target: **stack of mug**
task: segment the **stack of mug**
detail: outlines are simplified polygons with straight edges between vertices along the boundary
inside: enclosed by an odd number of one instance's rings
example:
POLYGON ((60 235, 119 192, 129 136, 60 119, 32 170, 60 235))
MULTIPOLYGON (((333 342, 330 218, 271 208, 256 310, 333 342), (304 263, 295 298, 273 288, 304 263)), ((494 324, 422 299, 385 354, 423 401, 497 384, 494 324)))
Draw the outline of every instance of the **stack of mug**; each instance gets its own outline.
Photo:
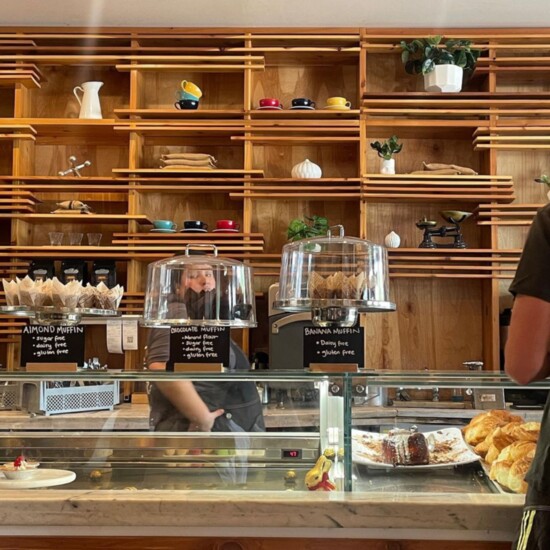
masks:
POLYGON ((176 91, 176 96, 177 100, 174 105, 177 109, 186 110, 194 110, 198 108, 200 99, 203 95, 201 89, 195 84, 184 79, 181 83, 181 90, 176 91))

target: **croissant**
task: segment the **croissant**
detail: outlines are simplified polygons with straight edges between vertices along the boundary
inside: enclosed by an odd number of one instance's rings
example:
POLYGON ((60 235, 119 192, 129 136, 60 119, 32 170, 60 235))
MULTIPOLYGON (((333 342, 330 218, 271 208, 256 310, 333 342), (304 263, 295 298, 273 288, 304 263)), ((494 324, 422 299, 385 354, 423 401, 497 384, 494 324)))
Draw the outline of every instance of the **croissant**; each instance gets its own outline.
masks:
POLYGON ((537 442, 540 434, 541 424, 540 422, 528 422, 516 426, 514 433, 517 440, 522 441, 528 441, 537 442))
POLYGON ((522 458, 526 456, 533 456, 536 448, 536 443, 527 441, 517 441, 503 449, 498 456, 497 461, 511 461, 513 462, 522 458))
POLYGON ((517 493, 521 493, 525 494, 527 491, 527 484, 525 480, 525 476, 530 468, 533 459, 529 457, 525 457, 518 460, 513 463, 509 471, 508 478, 508 488, 517 493))
POLYGON ((498 481, 502 486, 509 487, 509 478, 510 470, 514 462, 510 461, 499 460, 499 461, 494 462, 491 466, 489 474, 490 479, 498 481))
POLYGON ((490 464, 496 460, 501 452, 504 448, 521 439, 526 441, 530 436, 530 432, 523 430, 523 424, 517 422, 513 422, 497 428, 492 435, 492 442, 484 460, 490 464), (526 431, 524 437, 520 436, 526 431))
POLYGON ((475 453, 484 458, 487 454, 492 445, 492 443, 493 437, 495 432, 491 432, 482 442, 476 445, 474 449, 475 453))

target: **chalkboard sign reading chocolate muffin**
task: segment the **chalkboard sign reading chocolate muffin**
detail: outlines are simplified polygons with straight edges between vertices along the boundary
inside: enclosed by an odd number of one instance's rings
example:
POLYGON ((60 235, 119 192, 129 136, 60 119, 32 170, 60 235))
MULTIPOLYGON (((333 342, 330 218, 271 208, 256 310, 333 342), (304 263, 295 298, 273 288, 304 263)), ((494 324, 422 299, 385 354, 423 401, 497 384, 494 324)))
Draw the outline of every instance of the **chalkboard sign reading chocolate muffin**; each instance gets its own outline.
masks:
POLYGON ((179 363, 194 363, 198 364, 203 363, 213 364, 217 363, 222 364, 225 368, 229 368, 230 332, 230 327, 192 326, 170 327, 170 358, 167 364, 167 370, 174 370, 174 364, 179 363))

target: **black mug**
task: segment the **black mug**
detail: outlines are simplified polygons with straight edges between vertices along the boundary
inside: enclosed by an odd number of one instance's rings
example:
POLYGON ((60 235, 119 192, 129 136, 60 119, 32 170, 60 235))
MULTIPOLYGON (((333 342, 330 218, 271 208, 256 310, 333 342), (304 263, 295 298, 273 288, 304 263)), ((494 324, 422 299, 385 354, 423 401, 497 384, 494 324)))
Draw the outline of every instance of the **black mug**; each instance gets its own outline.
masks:
POLYGON ((177 109, 184 110, 194 110, 198 108, 199 102, 198 100, 182 99, 180 100, 175 102, 174 105, 177 109))
POLYGON ((292 107, 298 108, 301 107, 307 107, 314 108, 315 106, 315 102, 308 98, 296 98, 292 99, 292 107))
POLYGON ((201 229, 207 229, 208 225, 206 223, 199 220, 186 220, 183 222, 183 226, 184 230, 185 230, 194 229, 192 230, 201 229))

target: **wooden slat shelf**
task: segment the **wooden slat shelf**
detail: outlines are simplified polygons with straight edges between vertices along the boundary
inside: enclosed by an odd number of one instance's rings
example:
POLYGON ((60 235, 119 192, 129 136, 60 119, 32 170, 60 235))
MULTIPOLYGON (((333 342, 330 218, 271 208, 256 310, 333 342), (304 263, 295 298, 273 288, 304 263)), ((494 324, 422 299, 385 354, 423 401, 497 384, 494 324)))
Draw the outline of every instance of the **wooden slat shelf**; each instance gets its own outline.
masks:
POLYGON ((449 200, 457 200, 477 203, 490 201, 500 203, 510 203, 515 199, 512 176, 451 176, 431 175, 427 170, 426 174, 398 174, 392 175, 366 174, 363 178, 360 197, 370 202, 400 201, 405 202, 449 202, 449 200))
POLYGON ((480 128, 474 132, 474 136, 473 143, 475 150, 500 149, 511 150, 534 149, 546 149, 550 148, 550 124, 544 127, 542 119, 536 119, 535 125, 528 126, 524 125, 520 126, 500 126, 487 128, 480 128))
POLYGON ((250 184, 246 184, 237 192, 230 193, 230 198, 241 199, 247 198, 259 200, 265 199, 312 200, 351 200, 360 198, 360 178, 338 178, 302 179, 286 178, 288 179, 266 178, 250 184))
POLYGON ((252 169, 248 170, 244 169, 231 168, 207 169, 203 170, 191 169, 167 169, 145 168, 137 168, 133 169, 127 168, 122 169, 113 169, 114 174, 130 175, 130 174, 165 177, 169 178, 175 176, 186 176, 190 178, 198 176, 208 176, 208 178, 240 176, 244 176, 263 177, 264 171, 252 169))
POLYGON ((367 138, 378 138, 385 136, 397 135, 401 138, 422 139, 460 139, 471 138, 473 132, 486 122, 474 119, 469 120, 456 118, 452 119, 393 118, 373 118, 363 119, 366 129, 367 138))
POLYGON ((12 87, 16 85, 21 85, 28 89, 35 88, 40 88, 41 86, 40 82, 31 74, 25 74, 21 72, 15 71, 14 72, 1 70, 0 73, 0 87, 12 87))
POLYGON ((114 130, 119 133, 126 133, 130 132, 142 134, 148 137, 165 137, 185 135, 186 134, 195 140, 199 137, 205 137, 222 136, 231 137, 235 134, 240 134, 244 133, 245 129, 242 121, 211 121, 209 120, 198 124, 194 121, 191 123, 186 123, 182 121, 177 123, 160 121, 157 123, 140 123, 133 121, 118 124, 114 126, 114 130))
POLYGON ((536 213, 546 204, 526 204, 516 203, 507 205, 480 204, 476 212, 478 218, 477 225, 512 226, 530 226, 536 213))
POLYGON ((253 119, 269 119, 267 120, 292 119, 308 120, 315 119, 329 120, 336 119, 352 119, 359 118, 360 113, 360 109, 352 109, 345 111, 333 110, 318 108, 314 110, 303 110, 283 109, 279 111, 275 110, 263 110, 253 109, 245 112, 253 119))
POLYGON ((322 136, 311 135, 289 136, 282 135, 278 136, 262 135, 232 136, 231 139, 235 141, 243 141, 261 144, 286 145, 296 145, 312 143, 323 145, 321 144, 343 143, 359 143, 359 131, 356 129, 357 135, 351 136, 342 135, 322 136))
POLYGON ((151 221, 144 215, 138 214, 134 215, 122 214, 56 214, 34 213, 32 214, 0 214, 0 219, 4 218, 9 219, 15 219, 32 223, 48 223, 57 222, 61 224, 72 223, 100 223, 108 225, 119 224, 126 224, 130 221, 135 221, 142 224, 151 224, 151 221))
POLYGON ((185 120, 208 119, 237 119, 242 118, 245 113, 244 109, 212 109, 200 108, 196 110, 180 110, 174 107, 169 109, 115 109, 114 112, 119 119, 128 119, 133 117, 143 119, 181 119, 185 120))
POLYGON ((188 233, 184 232, 170 233, 158 233, 149 232, 145 233, 114 233, 112 242, 113 246, 122 245, 128 250, 135 251, 155 251, 160 250, 170 252, 176 252, 179 246, 182 251, 186 244, 194 243, 215 244, 219 251, 229 252, 233 251, 242 252, 263 251, 264 245, 264 236, 259 233, 188 233))
MULTIPOLYGON (((68 118, 17 118, 18 122, 29 125, 37 135, 38 139, 45 138, 69 138, 80 139, 99 138, 111 141, 117 137, 114 131, 115 119, 90 119, 68 118)), ((9 119, 4 118, 0 120, 0 132, 4 125, 9 119)))

